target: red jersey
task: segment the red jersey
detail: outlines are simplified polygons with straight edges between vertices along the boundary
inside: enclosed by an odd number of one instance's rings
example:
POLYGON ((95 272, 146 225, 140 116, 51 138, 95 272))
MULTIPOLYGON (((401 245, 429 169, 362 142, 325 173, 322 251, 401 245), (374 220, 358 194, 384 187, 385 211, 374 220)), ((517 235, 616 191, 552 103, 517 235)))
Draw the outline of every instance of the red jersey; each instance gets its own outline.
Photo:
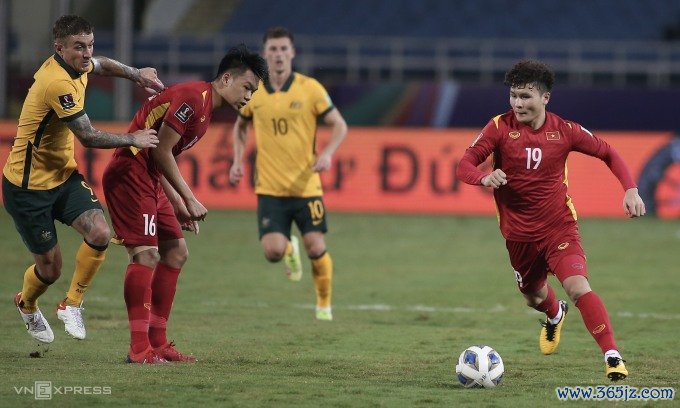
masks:
POLYGON ((572 151, 577 151, 603 160, 625 189, 636 187, 629 171, 619 154, 609 145, 575 122, 565 120, 547 111, 545 123, 537 130, 516 120, 514 113, 509 111, 490 120, 481 133, 465 153, 458 167, 457 177, 468 184, 481 184, 481 179, 487 175, 476 167, 493 154, 494 169, 501 169, 507 175, 507 184, 494 191, 501 232, 507 241, 536 241, 546 237, 552 230, 576 221, 576 212, 571 199, 567 193, 567 156, 572 151))
MULTIPOLYGON (((177 156, 183 151, 188 149, 204 136, 211 120, 213 108, 212 94, 213 90, 210 83, 202 81, 192 81, 178 84, 170 87, 158 94, 150 97, 147 100, 137 112, 128 129, 128 133, 143 129, 152 129, 159 130, 163 122, 177 132, 181 137, 172 150, 173 155, 177 156)), ((134 147, 116 148, 113 160, 122 155, 129 155, 131 151, 136 159, 149 163, 149 172, 153 174, 159 174, 151 159, 149 149, 139 149, 134 147)))

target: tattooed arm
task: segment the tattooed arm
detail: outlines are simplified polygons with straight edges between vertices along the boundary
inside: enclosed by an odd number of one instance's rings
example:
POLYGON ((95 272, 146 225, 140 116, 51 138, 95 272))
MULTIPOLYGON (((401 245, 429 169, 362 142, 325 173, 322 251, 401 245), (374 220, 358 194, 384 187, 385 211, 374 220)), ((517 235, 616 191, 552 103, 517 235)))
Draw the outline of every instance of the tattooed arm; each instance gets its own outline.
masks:
POLYGON ((94 67, 92 73, 103 76, 112 76, 129 79, 150 92, 154 93, 162 91, 165 87, 162 82, 158 79, 156 69, 147 67, 140 69, 128 66, 118 61, 102 56, 92 57, 92 63, 94 67))
POLYGON ((84 114, 73 120, 65 123, 85 147, 100 148, 110 148, 132 146, 139 148, 154 148, 158 143, 158 139, 156 135, 156 131, 152 129, 139 130, 131 134, 129 133, 124 134, 110 133, 93 128, 87 114, 84 114))

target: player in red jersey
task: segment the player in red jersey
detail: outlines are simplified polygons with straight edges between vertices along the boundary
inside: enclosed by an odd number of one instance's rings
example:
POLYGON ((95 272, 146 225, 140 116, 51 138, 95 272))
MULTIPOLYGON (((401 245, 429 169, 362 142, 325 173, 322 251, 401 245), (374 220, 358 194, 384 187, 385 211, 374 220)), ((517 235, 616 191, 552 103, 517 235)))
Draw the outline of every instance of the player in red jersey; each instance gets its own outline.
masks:
POLYGON ((575 151, 601 159, 618 179, 624 190, 623 207, 627 216, 636 217, 645 215, 645 207, 629 171, 619 154, 609 145, 578 124, 564 119, 546 110, 554 80, 553 70, 543 62, 525 60, 518 63, 506 74, 504 84, 509 86, 511 110, 490 120, 461 159, 457 172, 458 178, 469 184, 493 187, 500 225, 519 287, 529 306, 548 315, 540 333, 539 348, 545 354, 552 354, 560 342, 560 332, 567 313, 567 303, 556 298, 553 290, 547 282, 548 271, 555 275, 572 301, 580 311, 585 325, 604 353, 606 376, 613 381, 624 379, 628 374, 616 344, 607 311, 602 301, 589 285, 585 254, 581 244, 575 209, 567 191, 566 159, 569 153, 575 151), (488 174, 476 168, 493 153, 493 171, 488 174))
POLYGON ((195 361, 195 357, 182 354, 166 339, 166 327, 174 297, 179 272, 189 255, 181 228, 199 233, 197 221, 205 219, 207 210, 194 195, 179 171, 175 157, 198 142, 206 132, 214 109, 229 106, 236 110, 246 105, 258 87, 259 80, 267 78, 268 72, 265 60, 242 45, 231 49, 221 61, 216 77, 212 82, 195 81, 178 84, 149 99, 138 111, 130 126, 131 130, 150 128, 158 130, 158 149, 117 148, 103 176, 104 193, 116 235, 115 241, 126 246, 130 259, 124 282, 124 296, 128 312, 131 340, 127 361, 131 363, 156 363, 168 361, 195 361))

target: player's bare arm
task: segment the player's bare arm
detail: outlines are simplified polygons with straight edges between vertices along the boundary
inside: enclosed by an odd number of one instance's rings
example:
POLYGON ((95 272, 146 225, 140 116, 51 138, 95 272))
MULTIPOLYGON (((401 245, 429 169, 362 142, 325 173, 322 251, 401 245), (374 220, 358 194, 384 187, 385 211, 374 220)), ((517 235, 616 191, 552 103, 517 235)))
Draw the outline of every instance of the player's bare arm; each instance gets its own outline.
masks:
POLYGON ((124 134, 110 133, 93 128, 87 113, 73 120, 66 123, 68 127, 85 147, 96 148, 111 148, 133 146, 139 148, 154 148, 158 143, 158 139, 156 135, 156 131, 152 129, 146 129, 137 131, 131 134, 124 134))
POLYGON ((625 214, 631 218, 636 217, 642 216, 646 214, 646 210, 645 205, 638 193, 638 188, 631 188, 625 191, 623 202, 623 206, 625 214))
POLYGON ((158 77, 155 69, 148 67, 140 69, 128 66, 118 61, 101 56, 91 58, 94 68, 92 73, 103 76, 112 76, 129 79, 145 89, 151 93, 156 93, 162 91, 165 87, 158 77))
POLYGON ((150 152, 156 165, 172 188, 177 192, 183 201, 189 214, 191 220, 203 220, 207 214, 207 209, 198 201, 182 176, 172 152, 172 147, 179 141, 181 137, 175 130, 163 123, 159 131, 159 143, 157 148, 150 152))
POLYGON ((234 152, 233 163, 230 169, 229 176, 230 184, 237 185, 244 175, 243 157, 247 140, 247 132, 248 122, 240 116, 237 119, 232 132, 234 152))
POLYGON ((191 216, 184 202, 180 196, 170 184, 165 177, 160 177, 161 184, 165 193, 173 208, 177 218, 181 224, 181 228, 186 231, 191 231, 198 235, 199 232, 199 226, 197 221, 191 220, 191 216))
POLYGON ((483 186, 490 187, 497 189, 502 186, 507 184, 507 180, 506 175, 501 169, 495 169, 493 172, 486 176, 481 179, 481 183, 483 186))
POLYGON ((323 120, 325 124, 331 127, 331 139, 322 152, 318 156, 313 166, 313 170, 318 172, 330 170, 332 161, 332 156, 337 149, 346 137, 347 135, 347 125, 344 119, 338 110, 335 108, 327 113, 323 120))

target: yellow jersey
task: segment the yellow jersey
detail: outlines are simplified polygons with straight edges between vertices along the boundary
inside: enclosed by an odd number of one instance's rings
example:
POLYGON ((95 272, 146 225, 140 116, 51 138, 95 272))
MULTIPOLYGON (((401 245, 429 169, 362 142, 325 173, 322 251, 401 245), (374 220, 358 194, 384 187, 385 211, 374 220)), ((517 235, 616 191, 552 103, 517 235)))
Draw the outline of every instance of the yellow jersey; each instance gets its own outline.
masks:
POLYGON ((55 54, 44 62, 34 76, 34 82, 29 90, 23 105, 14 142, 3 171, 4 176, 14 185, 33 190, 47 190, 58 186, 67 180, 76 167, 74 152, 74 135, 67 126, 67 122, 85 114, 84 106, 85 92, 88 80, 87 73, 80 73, 69 66, 59 55, 55 54))
POLYGON ((293 72, 279 91, 275 91, 268 82, 260 83, 259 92, 255 92, 249 103, 239 111, 244 119, 253 121, 257 151, 255 170, 255 193, 283 197, 304 197, 321 196, 323 193, 319 174, 311 169, 316 157, 316 140, 317 118, 322 117, 333 109, 334 105, 324 87, 313 78, 293 72))

